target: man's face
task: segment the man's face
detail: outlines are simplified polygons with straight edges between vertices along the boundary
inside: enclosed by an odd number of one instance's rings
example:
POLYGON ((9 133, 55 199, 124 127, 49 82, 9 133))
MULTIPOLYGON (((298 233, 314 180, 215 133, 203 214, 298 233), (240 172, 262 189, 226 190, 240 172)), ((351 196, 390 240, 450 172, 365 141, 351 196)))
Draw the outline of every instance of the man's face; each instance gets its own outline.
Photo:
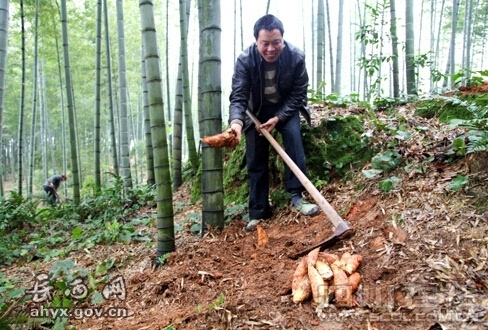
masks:
POLYGON ((272 63, 276 61, 279 57, 283 49, 283 37, 279 29, 275 29, 271 31, 260 29, 256 43, 257 47, 260 54, 266 62, 272 63))

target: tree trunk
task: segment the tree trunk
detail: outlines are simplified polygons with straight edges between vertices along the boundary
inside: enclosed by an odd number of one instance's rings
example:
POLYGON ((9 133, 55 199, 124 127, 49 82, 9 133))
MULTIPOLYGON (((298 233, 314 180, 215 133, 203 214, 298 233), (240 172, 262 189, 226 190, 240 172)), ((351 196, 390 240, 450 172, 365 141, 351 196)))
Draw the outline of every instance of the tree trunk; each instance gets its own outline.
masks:
POLYGON ((173 184, 174 188, 180 187, 182 183, 182 134, 183 112, 182 106, 183 100, 183 88, 182 75, 181 60, 178 66, 178 70, 176 88, 175 103, 173 117, 173 143, 172 147, 173 151, 173 184))
POLYGON ((173 210, 171 184, 169 167, 168 150, 164 114, 164 107, 162 91, 160 65, 157 44, 152 0, 139 0, 140 11, 141 15, 141 24, 142 38, 145 54, 144 58, 146 67, 148 95, 150 110, 151 132, 154 155, 154 164, 157 198, 157 253, 156 257, 162 256, 167 253, 175 250, 175 244, 173 210))
POLYGON ((181 51, 182 70, 183 84, 183 105, 185 120, 186 135, 188 147, 189 159, 193 169, 196 173, 198 166, 198 157, 197 155, 195 141, 193 125, 192 105, 190 93, 189 66, 188 68, 188 48, 187 41, 188 21, 186 13, 187 9, 186 0, 179 0, 180 6, 180 13, 181 51))
MULTIPOLYGON (((368 74, 366 68, 359 67, 361 68, 359 68, 358 77, 359 77, 358 82, 358 91, 361 90, 361 70, 365 70, 363 72, 362 90, 363 88, 363 98, 366 99, 368 94, 368 85, 367 80, 368 74)), ((359 22, 360 30, 362 31, 365 29, 366 23, 365 24, 366 18, 366 4, 363 8, 363 12, 361 16, 361 9, 360 2, 361 1, 357 0, 358 13, 359 17, 359 22)), ((362 39, 361 42, 360 57, 362 58, 366 58, 366 45, 365 40, 362 39)))
POLYGON ((317 55, 316 68, 317 66, 316 72, 317 86, 316 85, 317 91, 324 93, 323 84, 324 86, 323 69, 324 43, 325 38, 324 35, 324 29, 325 25, 324 16, 324 0, 318 0, 318 4, 317 15, 318 19, 317 24, 317 55))
MULTIPOLYGON (((166 77, 167 111, 167 125, 169 134, 168 135, 169 140, 167 145, 172 146, 173 131, 172 126, 172 117, 170 101, 171 99, 170 85, 169 64, 169 0, 166 0, 166 26, 165 35, 166 45, 165 49, 166 53, 165 61, 166 65, 166 77)), ((170 147, 169 150, 170 164, 173 157, 172 152, 172 148, 170 147)))
POLYGON ((135 185, 138 185, 138 170, 137 163, 138 165, 137 148, 137 139, 134 122, 134 118, 132 110, 132 106, 130 101, 130 99, 128 103, 129 117, 129 126, 130 130, 129 131, 129 146, 133 141, 134 149, 133 147, 134 162, 135 166, 134 167, 135 181, 135 185))
POLYGON ((459 0, 453 0, 452 16, 451 25, 451 35, 450 46, 449 61, 450 85, 449 85, 451 90, 454 89, 454 85, 455 63, 455 58, 456 36, 456 31, 458 16, 459 4, 459 0))
POLYGON ((394 98, 399 98, 399 58, 398 47, 397 26, 396 9, 395 0, 390 0, 390 30, 392 46, 392 53, 393 57, 392 62, 393 72, 392 76, 393 80, 393 94, 394 98))
POLYGON ((120 140, 121 148, 121 165, 124 183, 124 192, 127 194, 132 187, 132 181, 130 164, 129 133, 127 102, 128 95, 126 71, 126 60, 124 22, 124 13, 122 0, 117 0, 117 23, 118 45, 119 73, 120 109, 119 108, 120 116, 120 130, 121 136, 120 140))
POLYGON ((144 49, 142 46, 142 83, 143 97, 144 119, 145 142, 146 144, 146 155, 147 177, 147 184, 151 186, 155 184, 154 171, 154 165, 153 150, 151 132, 150 114, 149 105, 148 93, 147 86, 146 68, 144 56, 144 49))
POLYGON ((405 45, 406 59, 406 68, 407 90, 407 95, 417 95, 416 85, 415 68, 414 58, 415 60, 414 41, 414 27, 413 0, 406 0, 406 41, 405 45))
POLYGON ((244 48, 244 44, 243 29, 242 5, 242 0, 240 0, 240 24, 241 40, 241 52, 244 48))
MULTIPOLYGON (((332 36, 330 20, 329 4, 329 0, 326 0, 326 6, 327 22, 328 30, 329 48, 330 68, 330 75, 331 79, 330 83, 331 87, 331 93, 335 93, 336 91, 335 85, 334 68, 333 52, 332 41, 332 36)), ((325 59, 324 62, 325 64, 325 59)))
POLYGON ((198 117, 198 121, 199 135, 204 136, 203 115, 203 108, 202 104, 203 100, 202 88, 203 84, 203 80, 206 77, 203 77, 202 64, 201 62, 203 57, 203 49, 204 47, 201 33, 202 29, 203 19, 202 17, 203 13, 203 0, 197 0, 198 22, 198 35, 200 39, 199 42, 198 65, 199 63, 198 71, 197 96, 198 117))
POLYGON ((465 44, 463 48, 463 53, 465 53, 464 59, 464 63, 463 67, 465 76, 464 85, 470 80, 471 74, 471 58, 472 36, 472 22, 473 4, 473 0, 467 0, 465 5, 466 25, 464 26, 465 30, 465 44))
POLYGON ((45 143, 46 154, 46 168, 54 173, 58 173, 56 165, 55 155, 54 155, 56 147, 53 143, 55 139, 55 134, 54 130, 50 130, 50 112, 48 106, 48 98, 46 78, 45 59, 43 59, 41 63, 42 63, 42 70, 43 74, 41 76, 41 88, 43 97, 42 98, 43 102, 42 103, 44 111, 45 129, 44 139, 45 143), (52 157, 50 161, 51 165, 50 168, 47 163, 48 156, 52 157))
MULTIPOLYGON (((484 68, 485 50, 485 48, 487 36, 486 35, 482 38, 481 51, 481 59, 480 68, 484 68)), ((488 6, 486 6, 484 16, 483 31, 488 31, 488 6)))
POLYGON ((95 71, 95 98, 94 121, 94 192, 97 196, 101 190, 101 164, 100 135, 101 126, 100 122, 101 112, 101 42, 102 34, 101 36, 102 16, 102 0, 97 0, 96 13, 96 48, 95 71))
MULTIPOLYGON (((441 34, 442 26, 442 21, 445 5, 445 0, 442 0, 441 10, 440 11, 438 27, 437 32, 437 39, 435 51, 434 62, 437 63, 438 63, 439 59, 440 45, 441 34)), ((446 85, 447 87, 447 82, 446 85)))
POLYGON ((431 94, 434 93, 434 88, 433 73, 435 69, 434 56, 434 44, 435 40, 434 37, 436 21, 436 3, 435 1, 431 1, 430 8, 430 23, 431 21, 430 30, 430 40, 429 59, 430 63, 429 68, 429 91, 431 94))
POLYGON ((35 150, 35 130, 36 126, 37 106, 38 68, 38 22, 39 0, 36 0, 35 22, 34 25, 34 67, 33 72, 34 76, 33 81, 32 107, 31 128, 30 140, 29 169, 27 185, 27 191, 30 196, 33 191, 33 180, 34 164, 35 160, 34 156, 35 150))
MULTIPOLYGON (((379 39, 378 45, 377 50, 378 48, 378 58, 382 64, 384 59, 383 52, 383 41, 385 21, 385 16, 386 0, 377 0, 377 8, 378 12, 381 17, 379 20, 379 24, 380 30, 378 39, 379 39)), ((376 85, 376 93, 378 96, 382 95, 382 88, 381 84, 382 80, 382 66, 383 65, 379 64, 377 70, 377 78, 375 83, 376 85)))
MULTIPOLYGON (((422 47, 421 43, 424 38, 425 40, 425 36, 423 28, 424 7, 424 4, 425 0, 421 0, 420 2, 421 7, 420 14, 419 20, 420 18, 419 27, 419 33, 418 44, 417 53, 420 57, 422 47)), ((420 63, 417 63, 416 66, 417 77, 416 82, 416 90, 418 90, 419 89, 420 77, 418 74, 419 73, 421 68, 420 63)))
MULTIPOLYGON (((183 87, 182 64, 182 49, 180 44, 180 53, 178 67, 177 80, 175 92, 175 103, 173 117, 174 115, 173 124, 173 139, 172 143, 173 157, 173 184, 174 188, 180 187, 182 183, 182 170, 183 130, 183 102, 184 96, 183 87)), ((186 0, 186 15, 187 19, 186 21, 188 24, 189 16, 190 0, 186 0)))
POLYGON ((79 162, 77 140, 75 116, 73 91, 71 78, 69 50, 68 33, 67 11, 66 6, 66 0, 61 0, 61 17, 63 41, 65 76, 67 96, 68 115, 69 123, 70 143, 71 159, 73 186, 73 200, 75 205, 80 204, 80 178, 78 166, 79 162))
POLYGON ((236 60, 237 56, 237 0, 234 0, 234 14, 233 19, 234 17, 233 28, 233 34, 234 38, 233 47, 233 64, 236 60))
POLYGON ((47 154, 47 117, 47 112, 45 99, 44 72, 44 60, 40 58, 39 64, 40 68, 38 69, 40 70, 38 78, 39 99, 40 121, 41 130, 40 139, 40 143, 42 155, 42 163, 43 173, 44 179, 49 177, 48 169, 47 154))
MULTIPOLYGON (((220 133, 222 129, 221 106, 221 35, 220 0, 202 0, 202 20, 201 24, 200 37, 202 48, 202 55, 200 68, 202 72, 202 108, 203 118, 202 123, 204 136, 208 136, 220 133)), ((202 234, 208 224, 213 228, 224 228, 223 181, 223 170, 222 149, 204 146, 202 150, 202 191, 203 195, 202 214, 202 234)))
POLYGON ((316 55, 315 57, 316 35, 316 31, 314 23, 315 19, 314 0, 311 0, 311 55, 312 61, 311 66, 312 70, 310 84, 315 87, 319 85, 318 84, 315 79, 316 79, 315 61, 316 55))
POLYGON ((20 0, 21 31, 21 82, 20 105, 19 114, 19 118, 18 145, 18 180, 17 185, 18 193, 22 196, 23 172, 23 143, 24 129, 25 87, 25 71, 26 73, 25 64, 25 37, 24 14, 24 4, 23 0, 20 0))
POLYGON ((339 0, 339 5, 338 28, 337 42, 336 57, 336 75, 334 92, 341 96, 341 88, 342 80, 341 82, 342 72, 342 44, 343 36, 342 38, 343 30, 343 16, 344 0, 339 0))
MULTIPOLYGON (((7 50, 8 40, 9 6, 9 0, 0 2, 0 151, 3 152, 3 142, 2 137, 3 117, 4 103, 5 87, 5 76, 6 70, 7 50)), ((0 197, 4 197, 3 176, 3 161, 0 161, 0 197)))
POLYGON ((113 93, 112 84, 112 69, 111 65, 112 61, 111 59, 110 38, 109 30, 108 15, 107 0, 103 0, 103 5, 105 32, 105 42, 107 73, 107 78, 108 102, 110 117, 110 128, 111 144, 113 165, 114 169, 114 172, 118 177, 119 173, 119 167, 118 154, 115 124, 116 120, 115 115, 114 105, 112 91, 113 93))

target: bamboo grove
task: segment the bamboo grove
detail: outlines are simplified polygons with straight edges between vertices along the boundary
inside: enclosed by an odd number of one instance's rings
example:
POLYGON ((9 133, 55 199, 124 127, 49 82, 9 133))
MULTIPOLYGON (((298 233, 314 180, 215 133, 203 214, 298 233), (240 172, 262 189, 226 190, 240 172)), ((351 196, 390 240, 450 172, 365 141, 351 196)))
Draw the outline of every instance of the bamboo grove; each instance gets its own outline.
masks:
POLYGON ((203 196, 203 226, 224 227, 223 182, 223 150, 207 148, 198 143, 200 137, 220 132, 225 128, 232 66, 241 49, 252 42, 252 26, 256 19, 268 12, 280 17, 285 25, 285 37, 306 51, 312 97, 342 97, 370 103, 379 98, 412 98, 422 94, 443 92, 481 78, 487 71, 488 2, 480 0, 433 0, 429 1, 357 0, 248 1, 188 0, 140 0, 136 1, 110 0, 67 1, 63 0, 1 0, 0 6, 0 195, 5 196, 10 190, 25 195, 41 194, 43 181, 53 174, 65 173, 70 177, 63 194, 75 206, 81 203, 85 194, 99 195, 113 174, 123 179, 124 193, 130 195, 132 187, 140 185, 153 185, 157 195, 158 257, 174 249, 173 190, 182 185, 185 171, 201 177, 203 196))

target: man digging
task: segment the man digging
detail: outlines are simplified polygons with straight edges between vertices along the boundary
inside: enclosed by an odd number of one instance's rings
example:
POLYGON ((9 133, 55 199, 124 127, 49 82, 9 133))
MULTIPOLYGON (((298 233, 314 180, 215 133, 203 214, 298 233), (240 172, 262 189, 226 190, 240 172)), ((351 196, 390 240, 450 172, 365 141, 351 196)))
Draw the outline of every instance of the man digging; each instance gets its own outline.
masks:
MULTIPOLYGON (((249 231, 254 230, 260 220, 269 219, 272 215, 268 199, 269 195, 268 163, 269 151, 269 143, 252 124, 251 120, 245 116, 248 108, 263 124, 258 128, 270 132, 276 128, 282 136, 286 152, 304 174, 305 172, 305 155, 300 132, 300 112, 310 125, 310 116, 306 103, 307 99, 308 77, 305 64, 305 56, 303 52, 283 39, 283 23, 273 15, 265 15, 256 22, 254 28, 255 42, 239 56, 235 64, 230 99, 230 113, 229 120, 231 129, 235 132, 239 142, 242 131, 246 136, 246 158, 248 171, 250 178, 249 211, 249 222, 245 229, 249 231)), ((305 189, 293 172, 285 165, 286 188, 291 194, 292 203, 295 209, 305 215, 312 216, 319 212, 318 206, 303 200, 302 193, 305 189)))
POLYGON ((58 194, 57 190, 62 182, 67 180, 67 176, 63 174, 64 175, 55 175, 46 180, 43 186, 43 188, 46 192, 49 200, 52 205, 55 205, 58 198, 62 203, 62 199, 58 194))

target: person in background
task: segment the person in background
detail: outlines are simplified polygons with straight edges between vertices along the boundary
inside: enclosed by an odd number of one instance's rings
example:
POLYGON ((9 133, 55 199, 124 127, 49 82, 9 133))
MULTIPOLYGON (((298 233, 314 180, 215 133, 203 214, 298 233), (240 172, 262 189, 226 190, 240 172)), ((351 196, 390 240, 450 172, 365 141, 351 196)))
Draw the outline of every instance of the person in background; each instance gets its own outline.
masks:
MULTIPOLYGON (((285 151, 300 169, 305 174, 305 155, 300 132, 300 112, 310 125, 310 115, 307 103, 308 76, 305 64, 305 56, 303 52, 283 39, 284 30, 282 22, 273 15, 265 15, 257 20, 254 26, 254 36, 256 41, 239 56, 235 64, 230 98, 229 117, 230 128, 236 132, 239 141, 243 131, 246 137, 246 159, 250 182, 249 205, 249 221, 246 227, 248 231, 254 230, 260 220, 271 218, 272 212, 269 203, 269 182, 268 171, 269 143, 266 138, 259 133, 258 129, 252 129, 252 121, 245 115, 248 108, 261 122, 259 129, 271 132, 275 127, 282 136, 285 151)), ((319 212, 319 208, 303 199, 302 192, 306 189, 285 163, 286 189, 290 192, 293 206, 304 215, 313 216, 319 212)))
POLYGON ((48 195, 49 200, 54 205, 59 197, 57 190, 62 182, 67 180, 67 176, 63 174, 64 175, 55 175, 46 180, 43 186, 44 189, 48 195))

